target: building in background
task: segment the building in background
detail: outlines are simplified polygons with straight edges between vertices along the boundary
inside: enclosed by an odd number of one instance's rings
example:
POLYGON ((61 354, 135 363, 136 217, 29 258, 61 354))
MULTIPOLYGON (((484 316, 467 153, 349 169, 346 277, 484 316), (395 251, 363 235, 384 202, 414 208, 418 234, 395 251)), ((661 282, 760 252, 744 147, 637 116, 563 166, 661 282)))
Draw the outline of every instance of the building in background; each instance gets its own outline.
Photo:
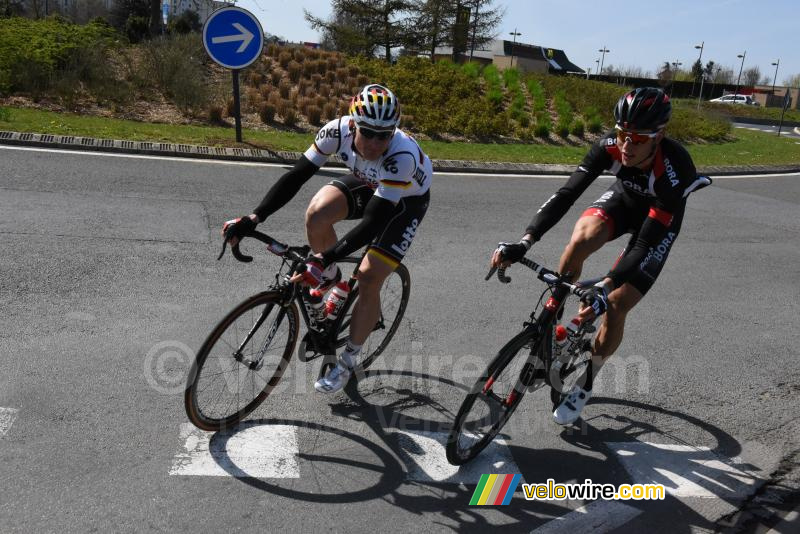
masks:
MULTIPOLYGON (((585 71, 571 62, 563 50, 542 46, 504 40, 494 40, 487 49, 473 51, 471 60, 485 65, 494 64, 500 70, 513 66, 524 72, 538 72, 556 74, 563 74, 570 73, 585 74, 585 71)), ((436 60, 451 59, 453 51, 451 47, 437 47, 434 56, 436 60)), ((470 60, 470 54, 468 50, 460 59, 465 62, 470 60)))

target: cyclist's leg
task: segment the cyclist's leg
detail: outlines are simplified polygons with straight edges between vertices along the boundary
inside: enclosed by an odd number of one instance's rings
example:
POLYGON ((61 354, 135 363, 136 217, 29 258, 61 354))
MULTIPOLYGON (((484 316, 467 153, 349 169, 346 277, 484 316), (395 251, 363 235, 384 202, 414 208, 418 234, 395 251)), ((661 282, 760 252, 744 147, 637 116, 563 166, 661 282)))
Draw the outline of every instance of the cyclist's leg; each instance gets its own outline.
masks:
POLYGON ((428 208, 430 194, 426 193, 420 196, 400 199, 392 218, 370 246, 361 264, 358 275, 359 297, 355 304, 350 332, 350 341, 358 345, 364 344, 379 317, 380 307, 380 291, 386 278, 392 273, 403 260, 408 251, 428 208))
MULTIPOLYGON (((666 236, 658 246, 651 249, 648 255, 628 282, 613 291, 609 295, 609 306, 603 322, 595 339, 593 351, 593 364, 596 368, 595 375, 604 361, 616 352, 623 338, 625 321, 629 311, 638 304, 654 284, 662 269, 681 228, 684 211, 683 207, 674 214, 672 222, 666 236)), ((636 242, 637 236, 633 235, 626 249, 619 258, 636 242)))
POLYGON ((373 193, 370 187, 353 175, 345 175, 330 182, 321 188, 311 200, 307 209, 305 219, 308 241, 314 252, 321 252, 334 245, 338 240, 333 226, 336 222, 346 219, 357 219, 362 217, 364 206, 373 193))
POLYGON ((359 346, 363 345, 374 327, 379 317, 380 307, 380 290, 385 280, 396 268, 398 264, 389 258, 377 256, 371 248, 369 253, 365 256, 360 265, 358 275, 358 298, 355 303, 353 311, 348 340, 351 344, 359 346))
POLYGON ((563 273, 572 272, 574 281, 579 279, 584 261, 594 252, 600 248, 608 241, 615 239, 625 232, 628 226, 628 220, 627 213, 628 205, 621 185, 615 183, 599 198, 586 209, 576 223, 570 240, 562 255, 559 266, 559 272, 563 273))

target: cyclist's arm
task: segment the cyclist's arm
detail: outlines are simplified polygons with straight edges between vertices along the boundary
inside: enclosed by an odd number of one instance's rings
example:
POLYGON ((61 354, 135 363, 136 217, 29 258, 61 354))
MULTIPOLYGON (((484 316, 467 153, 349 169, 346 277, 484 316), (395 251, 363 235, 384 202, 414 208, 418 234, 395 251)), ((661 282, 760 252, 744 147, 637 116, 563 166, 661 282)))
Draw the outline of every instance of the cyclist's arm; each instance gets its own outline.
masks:
POLYGON ((381 231, 386 227, 394 213, 396 205, 413 185, 413 177, 416 170, 416 161, 412 154, 406 153, 392 154, 393 165, 384 166, 378 178, 379 184, 375 193, 366 205, 364 215, 360 223, 349 232, 335 245, 323 253, 323 261, 325 265, 342 258, 355 251, 367 244, 381 231))
POLYGON ((363 217, 359 223, 344 236, 333 246, 322 253, 323 265, 326 266, 341 259, 369 243, 388 223, 391 218, 395 208, 395 204, 389 200, 373 195, 366 205, 363 217))
POLYGON ((319 130, 312 144, 289 172, 282 176, 266 195, 259 206, 253 211, 258 218, 258 222, 262 221, 282 207, 294 197, 306 181, 326 162, 330 155, 338 151, 341 144, 341 118, 330 121, 319 130))
POLYGON ((263 221, 290 201, 295 196, 305 182, 306 183, 316 172, 320 168, 303 155, 296 163, 293 168, 282 176, 273 186, 265 196, 261 203, 252 211, 258 218, 258 222, 263 221))
POLYGON ((612 160, 605 147, 606 139, 604 138, 593 146, 582 162, 569 178, 566 184, 562 187, 541 206, 526 229, 526 238, 531 237, 533 242, 537 241, 564 216, 571 206, 588 187, 603 171, 611 166, 612 160))

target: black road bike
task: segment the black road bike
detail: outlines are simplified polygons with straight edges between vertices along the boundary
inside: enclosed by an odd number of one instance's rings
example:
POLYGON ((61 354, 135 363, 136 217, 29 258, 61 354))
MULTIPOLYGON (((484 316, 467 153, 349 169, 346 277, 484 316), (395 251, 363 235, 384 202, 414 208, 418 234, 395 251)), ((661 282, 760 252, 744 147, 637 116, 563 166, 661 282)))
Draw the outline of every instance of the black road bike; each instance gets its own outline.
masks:
MULTIPOLYGON (((454 465, 461 465, 473 459, 495 438, 519 405, 525 394, 549 386, 553 407, 559 405, 575 383, 583 387, 591 370, 590 338, 595 328, 590 320, 582 324, 576 319, 566 324, 567 336, 564 345, 554 343, 555 332, 566 301, 570 294, 582 297, 585 290, 601 279, 585 280, 572 285, 568 276, 563 276, 524 257, 519 263, 536 272, 538 279, 547 284, 528 321, 523 324, 523 330, 503 346, 476 382, 462 403, 447 441, 446 452, 448 461, 454 465)), ((488 281, 497 269, 498 279, 505 284, 511 281, 505 274, 505 268, 492 269, 486 277, 488 281)))
MULTIPOLYGON (((220 430, 234 425, 246 417, 270 395, 287 369, 299 337, 301 317, 308 330, 298 347, 298 358, 305 363, 324 356, 318 376, 323 376, 334 363, 336 350, 345 344, 354 305, 359 293, 357 274, 362 257, 347 257, 337 262, 343 269, 346 264, 353 264, 349 295, 336 319, 316 322, 308 300, 308 289, 289 281, 292 276, 303 271, 311 247, 286 245, 261 232, 253 231, 246 235, 265 243, 268 250, 282 259, 273 284, 265 291, 251 296, 232 309, 209 334, 197 353, 189 374, 184 397, 186 412, 190 421, 200 429, 210 431, 220 430)), ((356 377, 381 355, 398 329, 408 302, 410 291, 410 277, 406 267, 400 264, 384 283, 380 293, 381 307, 379 319, 362 349, 360 358, 354 370, 356 377)), ((236 259, 243 262, 252 262, 252 257, 241 254, 238 244, 230 248, 236 259)), ((225 252, 224 242, 220 259, 225 252)))

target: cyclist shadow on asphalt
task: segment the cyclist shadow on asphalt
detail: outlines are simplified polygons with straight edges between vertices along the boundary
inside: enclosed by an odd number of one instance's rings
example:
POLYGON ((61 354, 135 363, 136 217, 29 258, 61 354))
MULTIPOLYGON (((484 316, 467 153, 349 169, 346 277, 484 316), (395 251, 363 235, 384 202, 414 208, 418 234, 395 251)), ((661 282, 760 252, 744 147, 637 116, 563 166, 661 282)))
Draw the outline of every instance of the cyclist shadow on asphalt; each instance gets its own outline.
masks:
MULTIPOLYGON (((634 401, 597 397, 591 404, 608 406, 611 415, 601 414, 559 432, 551 431, 561 440, 588 453, 568 451, 558 448, 529 448, 510 443, 508 448, 526 482, 541 483, 552 477, 560 482, 592 480, 596 483, 636 483, 663 484, 667 492, 666 501, 625 501, 629 505, 652 513, 679 510, 686 527, 682 530, 676 526, 675 532, 690 532, 693 527, 714 528, 713 524, 679 500, 688 497, 719 499, 736 507, 766 481, 757 474, 758 468, 735 458, 742 452, 741 444, 724 430, 684 413, 634 401), (650 423, 654 417, 668 418, 663 426, 650 423)), ((350 383, 345 390, 351 403, 331 406, 332 414, 359 420, 371 427, 402 460, 408 472, 415 464, 414 456, 424 452, 411 441, 392 431, 447 434, 455 414, 427 393, 406 387, 383 386, 385 392, 395 397, 388 404, 376 406, 368 402, 374 391, 362 396, 357 384, 350 383), (424 406, 445 416, 443 422, 420 418, 405 413, 424 406)), ((467 506, 473 487, 452 491, 452 481, 430 482, 421 484, 438 490, 439 498, 450 502, 447 507, 455 511, 447 516, 471 530, 482 528, 484 519, 475 509, 467 506)), ((518 496, 512 503, 525 503, 525 512, 514 511, 509 507, 493 508, 520 520, 520 525, 528 529, 570 511, 569 507, 542 502, 524 502, 518 496)), ((386 374, 439 382, 466 392, 467 387, 446 379, 416 373, 377 370, 367 372, 361 380, 386 374)), ((399 505, 414 511, 425 505, 415 497, 399 495, 396 491, 393 495, 399 505)), ((428 509, 431 513, 440 512, 442 503, 438 502, 428 509)), ((507 439, 514 434, 500 435, 507 439)))

